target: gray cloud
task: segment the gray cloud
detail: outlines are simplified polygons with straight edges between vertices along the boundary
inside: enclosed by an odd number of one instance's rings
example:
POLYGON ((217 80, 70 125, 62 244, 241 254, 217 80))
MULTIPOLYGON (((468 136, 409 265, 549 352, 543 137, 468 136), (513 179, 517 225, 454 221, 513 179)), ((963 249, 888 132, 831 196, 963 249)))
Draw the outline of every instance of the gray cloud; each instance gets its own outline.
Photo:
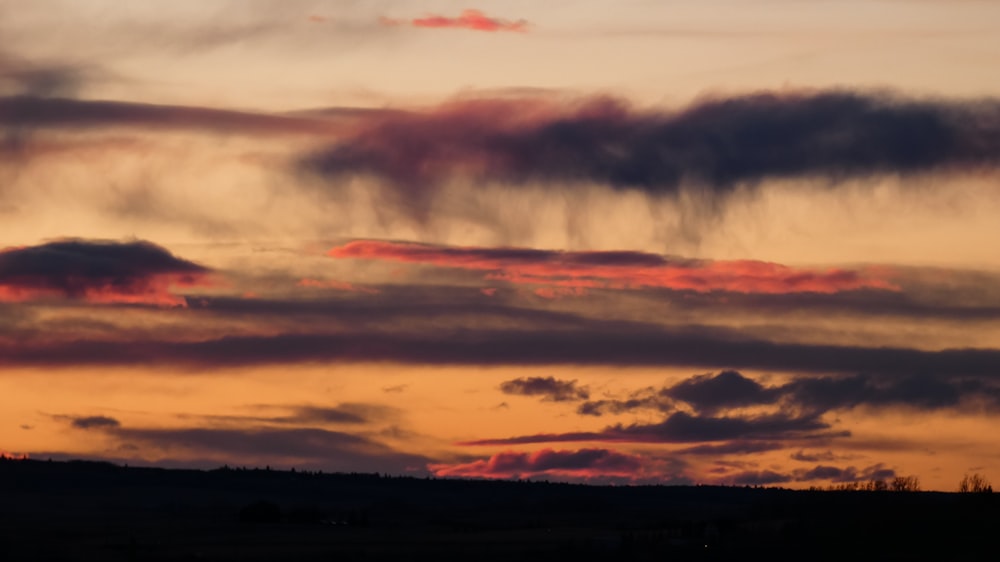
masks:
POLYGON ((13 297, 17 300, 34 296, 54 294, 67 298, 124 301, 134 300, 151 302, 177 300, 166 292, 162 279, 181 284, 198 284, 211 272, 208 268, 174 256, 166 249, 146 241, 119 241, 64 239, 33 246, 0 250, 0 300, 13 297))
POLYGON ((86 417, 76 417, 70 418, 72 426, 79 429, 103 429, 118 428, 121 424, 117 419, 105 416, 90 416, 86 417))
POLYGON ((472 186, 491 180, 516 184, 532 182, 593 182, 656 193, 675 193, 686 185, 697 185, 717 194, 728 193, 741 184, 758 182, 767 178, 818 177, 833 180, 884 173, 918 173, 941 169, 993 167, 1000 163, 1000 103, 996 100, 918 100, 881 92, 824 91, 792 93, 760 93, 701 101, 679 111, 637 111, 620 100, 593 99, 567 109, 524 100, 492 99, 447 105, 435 111, 400 115, 375 121, 367 130, 302 160, 303 169, 333 179, 363 174, 381 177, 415 203, 437 186, 459 176, 472 186))
POLYGON ((576 380, 569 381, 556 379, 551 377, 531 377, 515 379, 503 382, 500 386, 501 391, 506 394, 530 396, 541 396, 544 401, 570 401, 585 400, 589 398, 589 390, 585 387, 577 386, 576 380))

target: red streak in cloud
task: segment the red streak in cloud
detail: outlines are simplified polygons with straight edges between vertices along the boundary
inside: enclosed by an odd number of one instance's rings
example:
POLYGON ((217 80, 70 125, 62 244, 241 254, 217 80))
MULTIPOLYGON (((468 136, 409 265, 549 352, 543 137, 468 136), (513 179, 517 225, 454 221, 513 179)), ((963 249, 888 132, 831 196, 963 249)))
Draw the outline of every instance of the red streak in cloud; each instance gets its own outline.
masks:
POLYGON ((47 285, 43 279, 34 285, 30 279, 18 279, 16 283, 0 283, 0 302, 22 302, 58 299, 72 299, 101 304, 141 304, 165 307, 188 307, 185 297, 170 292, 177 287, 203 287, 216 285, 207 274, 156 274, 121 282, 94 283, 91 279, 71 288, 47 285))
POLYGON ((415 18, 408 21, 383 17, 378 21, 385 26, 396 26, 406 24, 421 28, 456 28, 490 32, 504 31, 521 32, 527 31, 528 24, 526 20, 509 21, 490 17, 478 10, 470 9, 463 11, 458 17, 450 17, 438 15, 430 15, 420 18, 415 18))
POLYGON ((547 475, 587 479, 607 476, 630 477, 638 476, 643 467, 643 460, 640 456, 604 449, 581 449, 576 451, 544 449, 533 453, 509 451, 496 454, 488 458, 457 464, 432 464, 428 467, 435 475, 444 477, 507 478, 540 475, 547 475))
POLYGON ((376 241, 354 241, 328 251, 330 257, 390 261, 457 269, 487 271, 486 278, 503 280, 516 284, 542 285, 548 288, 535 293, 544 298, 584 294, 587 288, 624 289, 662 288, 703 293, 715 291, 774 294, 810 292, 827 294, 860 289, 900 290, 889 279, 885 268, 863 270, 795 268, 775 263, 749 260, 717 261, 688 260, 638 252, 576 252, 510 248, 451 247, 376 241))
POLYGON ((323 280, 306 278, 299 281, 297 285, 301 287, 331 289, 335 289, 352 292, 357 292, 371 294, 377 294, 381 292, 377 289, 369 287, 358 286, 348 282, 333 280, 323 280))

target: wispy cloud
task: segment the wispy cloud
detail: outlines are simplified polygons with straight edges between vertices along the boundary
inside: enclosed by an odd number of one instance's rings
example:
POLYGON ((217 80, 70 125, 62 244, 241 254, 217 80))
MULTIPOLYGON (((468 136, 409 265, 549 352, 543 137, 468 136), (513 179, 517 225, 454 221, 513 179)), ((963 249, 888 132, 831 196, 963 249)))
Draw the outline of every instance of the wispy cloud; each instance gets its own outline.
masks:
POLYGON ((789 293, 804 292, 831 293, 868 288, 895 290, 896 286, 885 277, 885 271, 869 271, 838 269, 799 269, 773 263, 748 260, 724 261, 692 260, 640 252, 612 251, 578 252, 516 248, 451 247, 406 243, 360 240, 331 249, 327 255, 340 259, 385 260, 450 268, 487 271, 489 279, 521 284, 550 285, 565 288, 595 288, 628 289, 655 287, 701 292, 724 291, 743 293, 789 293))
POLYGON ((914 174, 932 171, 996 167, 1000 161, 1000 102, 992 99, 962 100, 915 99, 893 94, 836 90, 752 94, 702 100, 678 111, 640 110, 619 99, 593 98, 575 104, 533 99, 476 99, 450 103, 434 109, 378 119, 352 137, 306 157, 302 167, 332 180, 362 174, 380 177, 411 199, 429 196, 436 187, 457 179, 470 186, 491 182, 512 184, 543 183, 595 183, 668 195, 690 187, 718 196, 769 178, 818 178, 826 183, 879 174, 914 174))
POLYGON ((500 385, 500 389, 503 393, 511 395, 540 396, 543 400, 559 402, 585 400, 590 396, 588 388, 577 385, 575 380, 560 380, 553 377, 528 377, 505 381, 500 385))
POLYGON ((405 25, 420 28, 443 29, 441 28, 462 29, 487 32, 507 31, 512 32, 526 32, 529 26, 528 22, 522 19, 514 21, 491 17, 476 9, 468 9, 453 17, 433 14, 406 20, 383 17, 378 21, 384 26, 396 26, 405 25))
POLYGON ((634 478, 646 475, 645 467, 653 463, 639 455, 629 454, 611 450, 595 449, 563 450, 544 449, 533 453, 509 451, 495 454, 486 459, 454 464, 432 463, 428 467, 435 475, 443 477, 504 478, 516 477, 520 478, 545 476, 571 477, 585 480, 612 476, 634 478))

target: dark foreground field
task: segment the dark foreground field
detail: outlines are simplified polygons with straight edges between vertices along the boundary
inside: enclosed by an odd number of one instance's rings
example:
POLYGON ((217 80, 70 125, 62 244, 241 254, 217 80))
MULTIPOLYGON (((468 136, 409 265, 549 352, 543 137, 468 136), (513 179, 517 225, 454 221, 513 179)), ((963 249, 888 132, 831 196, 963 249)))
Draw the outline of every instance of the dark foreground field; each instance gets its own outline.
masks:
POLYGON ((259 470, 224 470, 204 471, 127 468, 101 463, 0 460, 0 560, 242 560, 333 561, 652 560, 997 560, 1000 506, 993 494, 954 494, 919 492, 821 492, 715 487, 599 487, 561 484, 384 478, 372 475, 325 475, 259 470))

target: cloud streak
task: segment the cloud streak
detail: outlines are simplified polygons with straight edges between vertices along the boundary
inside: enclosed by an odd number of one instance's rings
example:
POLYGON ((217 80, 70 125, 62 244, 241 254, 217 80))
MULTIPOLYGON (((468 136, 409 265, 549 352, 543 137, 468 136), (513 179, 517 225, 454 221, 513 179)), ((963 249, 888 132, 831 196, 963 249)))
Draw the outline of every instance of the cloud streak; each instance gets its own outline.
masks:
POLYGON ((886 376, 932 375, 944 378, 967 377, 993 377, 1000 371, 1000 351, 992 349, 947 349, 936 351, 887 347, 862 347, 781 343, 738 337, 728 333, 680 333, 656 329, 644 331, 622 327, 614 331, 545 330, 537 331, 463 330, 435 336, 389 334, 375 331, 338 334, 303 333, 227 336, 191 341, 133 338, 127 347, 113 341, 96 340, 0 342, 0 358, 9 365, 44 366, 115 365, 229 367, 320 362, 391 362, 432 365, 581 365, 723 367, 823 374, 871 372, 886 376))
POLYGON ((435 463, 427 467, 438 477, 491 478, 514 478, 548 476, 569 477, 587 479, 613 476, 631 478, 638 477, 648 463, 643 457, 606 449, 592 448, 591 449, 565 450, 544 449, 533 453, 509 451, 495 454, 486 459, 480 459, 465 463, 451 464, 435 463))
POLYGON ((29 96, 0 97, 0 126, 16 129, 95 129, 115 127, 138 127, 151 129, 194 130, 224 133, 267 134, 330 134, 337 131, 338 124, 324 119, 248 112, 193 106, 162 105, 114 101, 86 100, 29 96))
POLYGON ((602 251, 580 252, 510 248, 455 247, 368 240, 359 240, 331 249, 327 255, 334 258, 391 261, 456 269, 486 271, 489 279, 521 284, 550 285, 565 288, 600 288, 619 289, 662 288, 700 292, 720 291, 775 294, 804 292, 827 293, 865 289, 899 290, 882 272, 831 268, 824 270, 796 268, 768 262, 748 260, 721 261, 691 260, 631 251, 602 251))
POLYGON ((486 32, 526 32, 528 28, 528 22, 524 19, 513 21, 488 16, 479 10, 467 9, 457 16, 451 17, 440 15, 428 15, 423 17, 406 20, 395 19, 384 17, 379 20, 383 26, 392 26, 409 25, 417 28, 434 29, 463 29, 486 32))

